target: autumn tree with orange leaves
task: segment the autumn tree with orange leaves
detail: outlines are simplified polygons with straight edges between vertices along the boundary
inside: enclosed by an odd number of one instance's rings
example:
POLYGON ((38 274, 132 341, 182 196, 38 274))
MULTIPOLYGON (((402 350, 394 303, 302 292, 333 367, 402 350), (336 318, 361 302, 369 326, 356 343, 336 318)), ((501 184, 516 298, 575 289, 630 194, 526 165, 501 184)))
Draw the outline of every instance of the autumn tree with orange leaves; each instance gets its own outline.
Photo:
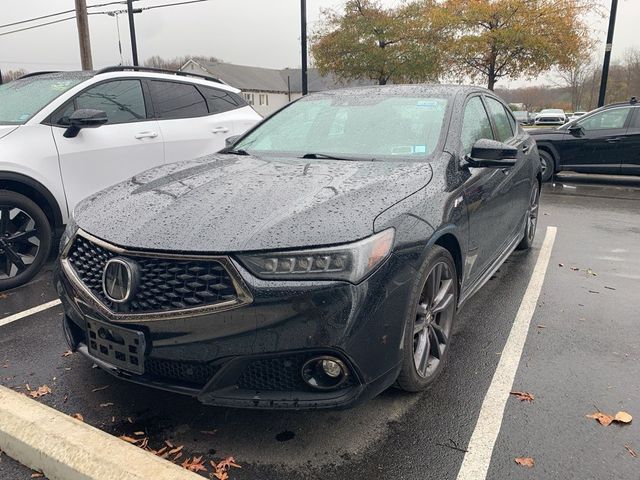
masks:
POLYGON ((342 11, 328 9, 323 11, 322 26, 311 39, 311 52, 315 61, 315 65, 323 75, 332 73, 341 80, 350 80, 361 79, 372 80, 380 84, 432 81, 437 79, 441 70, 441 51, 439 47, 446 32, 441 28, 442 24, 431 20, 428 14, 436 4, 435 0, 424 0, 402 5, 396 8, 384 8, 378 0, 348 0, 342 11))
MULTIPOLYGON (((483 80, 489 89, 493 90, 496 82, 503 78, 534 77, 555 67, 568 67, 574 64, 577 57, 590 55, 589 48, 592 43, 584 16, 600 6, 598 0, 444 0, 439 6, 438 19, 454 31, 454 40, 447 49, 448 62, 455 74, 478 81, 483 80)), ((429 10, 425 15, 434 15, 429 10)))

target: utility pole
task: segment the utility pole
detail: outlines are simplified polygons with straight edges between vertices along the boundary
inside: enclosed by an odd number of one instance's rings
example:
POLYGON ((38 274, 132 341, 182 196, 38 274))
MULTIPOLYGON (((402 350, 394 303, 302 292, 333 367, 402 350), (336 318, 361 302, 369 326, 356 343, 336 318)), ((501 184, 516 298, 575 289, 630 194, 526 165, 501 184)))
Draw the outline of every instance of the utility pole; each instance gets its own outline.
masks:
POLYGON ((307 53, 307 29, 306 0, 301 0, 301 36, 302 66, 301 70, 302 76, 302 94, 307 96, 308 92, 308 76, 307 53))
POLYGON ((600 88, 598 103, 598 107, 604 106, 605 102, 606 91, 609 69, 614 31, 618 0, 612 0, 608 31, 606 45, 603 67, 600 88))
POLYGON ((83 70, 92 70, 93 68, 90 40, 86 0, 75 0, 76 17, 80 48, 81 64, 83 70))
POLYGON ((134 0, 127 0, 127 9, 129 25, 130 33, 132 54, 133 66, 138 66, 138 57, 136 37, 135 29, 133 3, 134 0))

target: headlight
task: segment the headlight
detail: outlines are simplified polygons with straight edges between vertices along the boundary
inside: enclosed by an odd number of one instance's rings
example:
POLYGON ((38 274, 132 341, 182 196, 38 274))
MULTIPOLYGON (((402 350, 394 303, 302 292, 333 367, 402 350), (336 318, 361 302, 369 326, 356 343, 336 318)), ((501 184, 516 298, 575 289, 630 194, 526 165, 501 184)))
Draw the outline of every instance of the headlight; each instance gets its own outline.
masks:
POLYGON ((68 220, 66 227, 60 239, 59 249, 59 253, 62 253, 69 242, 74 236, 78 229, 78 227, 72 215, 71 215, 68 220))
POLYGON ((239 255, 239 260, 256 276, 263 279, 320 280, 346 280, 353 283, 360 282, 388 256, 392 249, 396 230, 392 228, 351 244, 341 246, 283 252, 271 252, 255 254, 239 255))

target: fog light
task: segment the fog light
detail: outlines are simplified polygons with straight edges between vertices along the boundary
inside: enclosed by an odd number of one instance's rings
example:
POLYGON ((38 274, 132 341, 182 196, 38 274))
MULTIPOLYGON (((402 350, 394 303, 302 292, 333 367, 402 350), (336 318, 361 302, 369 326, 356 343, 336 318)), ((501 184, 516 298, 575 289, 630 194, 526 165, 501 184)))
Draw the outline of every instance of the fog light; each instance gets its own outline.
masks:
POLYGON ((336 378, 340 376, 342 372, 341 366, 336 362, 332 360, 322 360, 322 363, 321 363, 323 371, 331 378, 336 378))
POLYGON ((336 389, 346 381, 349 375, 348 367, 338 358, 330 356, 320 356, 308 360, 303 366, 301 370, 301 374, 304 381, 310 386, 316 389, 325 390, 336 389))

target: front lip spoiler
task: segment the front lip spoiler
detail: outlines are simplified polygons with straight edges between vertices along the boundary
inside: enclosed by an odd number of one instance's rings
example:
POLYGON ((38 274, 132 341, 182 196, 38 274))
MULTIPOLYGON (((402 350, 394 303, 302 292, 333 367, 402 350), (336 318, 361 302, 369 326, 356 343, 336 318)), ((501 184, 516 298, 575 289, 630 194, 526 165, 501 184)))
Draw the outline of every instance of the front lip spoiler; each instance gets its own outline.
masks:
POLYGON ((253 297, 234 264, 229 257, 214 255, 184 255, 172 253, 148 252, 125 249, 111 244, 96 237, 78 228, 76 233, 68 242, 61 254, 60 261, 62 270, 69 281, 85 301, 89 301, 103 316, 115 323, 143 323, 154 321, 203 315, 208 313, 225 311, 245 306, 253 302, 253 297), (184 309, 147 313, 120 313, 112 311, 84 284, 75 271, 67 257, 68 253, 78 235, 97 245, 119 255, 184 260, 207 260, 216 261, 222 265, 228 272, 236 292, 236 299, 203 306, 184 309))

